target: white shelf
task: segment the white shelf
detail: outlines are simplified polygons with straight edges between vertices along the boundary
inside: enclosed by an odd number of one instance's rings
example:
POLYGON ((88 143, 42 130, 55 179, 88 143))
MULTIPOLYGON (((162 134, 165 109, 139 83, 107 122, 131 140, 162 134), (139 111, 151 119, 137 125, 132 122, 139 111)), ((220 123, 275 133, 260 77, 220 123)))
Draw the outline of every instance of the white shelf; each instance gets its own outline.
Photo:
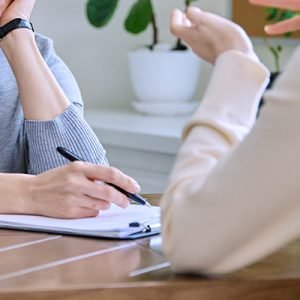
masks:
POLYGON ((170 172, 173 166, 181 141, 181 133, 188 117, 168 117, 146 116, 133 112, 107 111, 86 111, 85 118, 93 129, 106 150, 108 159, 111 165, 116 167, 134 178, 140 183, 143 193, 161 193, 164 189, 170 172))
POLYGON ((122 147, 165 153, 176 154, 180 145, 181 135, 182 130, 187 119, 187 117, 162 117, 142 115, 132 112, 106 111, 94 111, 90 110, 85 112, 85 118, 99 136, 102 143, 122 147))

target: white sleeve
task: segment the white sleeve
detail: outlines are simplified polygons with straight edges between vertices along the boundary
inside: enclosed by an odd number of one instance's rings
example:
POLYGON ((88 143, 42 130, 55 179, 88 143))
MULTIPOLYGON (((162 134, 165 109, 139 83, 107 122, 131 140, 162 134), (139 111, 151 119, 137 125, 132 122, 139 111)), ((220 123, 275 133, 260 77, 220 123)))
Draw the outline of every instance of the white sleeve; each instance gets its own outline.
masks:
POLYGON ((268 72, 263 66, 240 53, 229 51, 222 55, 218 60, 202 104, 187 126, 184 135, 185 139, 170 177, 168 186, 162 198, 163 236, 164 251, 175 272, 188 272, 218 274, 232 271, 252 263, 276 250, 300 235, 300 187, 299 183, 300 173, 300 116, 300 86, 297 74, 300 67, 300 48, 292 58, 284 74, 280 76, 274 88, 266 97, 266 104, 263 108, 258 120, 253 128, 258 103, 267 81, 268 72))

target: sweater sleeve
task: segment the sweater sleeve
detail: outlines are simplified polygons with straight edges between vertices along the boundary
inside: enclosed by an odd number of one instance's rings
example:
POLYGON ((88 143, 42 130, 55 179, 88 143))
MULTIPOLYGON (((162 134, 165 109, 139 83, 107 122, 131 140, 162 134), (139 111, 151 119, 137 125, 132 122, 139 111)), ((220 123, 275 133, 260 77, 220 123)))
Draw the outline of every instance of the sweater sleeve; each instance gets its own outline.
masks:
POLYGON ((56 151, 56 146, 63 146, 73 151, 86 160, 95 163, 107 165, 108 163, 105 155, 105 151, 95 134, 83 117, 83 103, 80 91, 73 75, 65 64, 56 54, 54 50, 52 41, 37 34, 36 40, 41 53, 48 66, 69 100, 71 105, 60 115, 53 120, 45 121, 25 120, 24 125, 24 139, 26 143, 27 157, 27 172, 30 174, 37 174, 68 163, 66 159, 62 158, 56 151))
POLYGON ((299 159, 300 143, 299 137, 300 123, 299 113, 300 107, 299 99, 300 87, 295 75, 300 66, 300 51, 298 50, 284 74, 278 81, 273 91, 267 95, 267 103, 264 107, 258 120, 254 126, 257 106, 268 81, 268 72, 265 67, 240 53, 229 51, 222 55, 218 60, 202 104, 185 128, 184 135, 185 139, 170 177, 168 186, 162 198, 163 236, 163 245, 165 253, 175 271, 206 274, 220 274, 233 271, 250 264, 278 249, 300 235, 300 214, 299 189, 300 163, 299 159))

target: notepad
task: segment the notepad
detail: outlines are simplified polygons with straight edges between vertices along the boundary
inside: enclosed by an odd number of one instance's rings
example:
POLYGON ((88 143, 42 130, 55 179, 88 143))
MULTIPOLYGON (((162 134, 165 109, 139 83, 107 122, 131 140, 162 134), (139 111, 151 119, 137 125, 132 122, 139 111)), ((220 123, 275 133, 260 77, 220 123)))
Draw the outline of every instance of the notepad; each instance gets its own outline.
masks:
POLYGON ((23 230, 44 232, 75 235, 87 236, 103 238, 122 239, 133 239, 160 233, 160 208, 154 206, 150 208, 145 206, 137 205, 129 205, 125 210, 115 205, 112 205, 110 209, 106 211, 102 211, 97 217, 77 219, 61 219, 37 216, 25 215, 0 214, 0 228, 23 230))

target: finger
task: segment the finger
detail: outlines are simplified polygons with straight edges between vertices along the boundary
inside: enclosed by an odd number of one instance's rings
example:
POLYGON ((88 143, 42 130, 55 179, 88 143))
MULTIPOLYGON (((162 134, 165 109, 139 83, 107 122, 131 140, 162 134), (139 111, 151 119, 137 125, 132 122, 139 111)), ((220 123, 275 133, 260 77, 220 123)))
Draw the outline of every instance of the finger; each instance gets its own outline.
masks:
POLYGON ((78 188, 82 194, 86 195, 86 199, 85 199, 79 204, 82 206, 86 206, 85 202, 87 198, 91 200, 97 201, 100 203, 90 202, 89 203, 97 206, 89 206, 90 208, 104 210, 108 209, 111 203, 113 203, 125 209, 129 204, 129 200, 126 195, 123 194, 114 188, 104 183, 97 183, 93 181, 87 181, 89 182, 84 182, 80 188, 78 188))
POLYGON ((200 25, 206 22, 205 15, 206 17, 206 13, 201 10, 200 8, 191 6, 191 7, 188 8, 186 14, 187 19, 193 24, 198 25, 200 25))
POLYGON ((6 9, 13 1, 14 0, 0 0, 0 17, 6 9))
POLYGON ((264 6, 274 7, 284 9, 296 10, 300 10, 300 1, 298 0, 249 0, 250 3, 255 5, 264 6))
POLYGON ((170 21, 171 28, 173 27, 182 26, 183 24, 183 14, 179 9, 175 9, 171 14, 170 21))
POLYGON ((297 16, 287 20, 274 24, 265 26, 265 31, 267 34, 274 35, 278 35, 299 30, 300 30, 300 16, 297 16))
POLYGON ((82 205, 82 207, 90 209, 99 211, 103 211, 108 210, 111 206, 111 202, 106 201, 101 199, 95 198, 93 198, 89 196, 84 196, 82 199, 81 207, 82 205))
POLYGON ((218 31, 220 27, 222 28, 226 25, 232 27, 233 23, 225 19, 224 18, 212 13, 203 11, 197 7, 189 7, 187 11, 186 16, 190 21, 193 24, 199 29, 200 28, 206 27, 210 29, 218 29, 218 31))
POLYGON ((176 9, 172 12, 170 21, 171 27, 181 27, 179 26, 191 27, 192 25, 190 21, 186 16, 184 13, 177 9, 176 9))
POLYGON ((99 214, 99 210, 89 209, 91 208, 80 207, 77 211, 74 216, 70 217, 73 218, 86 218, 95 217, 99 214))
POLYGON ((201 40, 201 34, 204 34, 203 29, 207 23, 214 23, 208 18, 214 18, 214 15, 204 12, 197 7, 189 7, 185 14, 178 10, 174 10, 171 19, 171 32, 186 43, 191 46, 195 41, 196 36, 201 40))
POLYGON ((99 185, 100 189, 99 196, 100 198, 98 199, 102 199, 108 202, 113 203, 119 206, 119 207, 126 208, 129 204, 129 200, 127 196, 120 192, 118 190, 111 186, 106 184, 101 184, 103 185, 99 185))
POLYGON ((140 187, 138 183, 132 178, 128 176, 119 170, 113 167, 109 167, 100 165, 89 164, 91 163, 75 162, 81 169, 81 165, 84 173, 85 171, 85 176, 93 181, 98 180, 105 182, 112 183, 122 188, 131 193, 137 193, 140 191, 140 187))
POLYGON ((84 218, 95 217, 99 214, 99 210, 95 210, 90 208, 82 207, 73 207, 73 208, 64 213, 61 217, 64 219, 73 219, 84 218))
POLYGON ((191 23, 187 18, 180 10, 176 9, 177 10, 174 10, 171 16, 170 23, 170 27, 171 33, 179 38, 184 39, 185 39, 188 34, 189 34, 190 28, 192 25, 191 23))

